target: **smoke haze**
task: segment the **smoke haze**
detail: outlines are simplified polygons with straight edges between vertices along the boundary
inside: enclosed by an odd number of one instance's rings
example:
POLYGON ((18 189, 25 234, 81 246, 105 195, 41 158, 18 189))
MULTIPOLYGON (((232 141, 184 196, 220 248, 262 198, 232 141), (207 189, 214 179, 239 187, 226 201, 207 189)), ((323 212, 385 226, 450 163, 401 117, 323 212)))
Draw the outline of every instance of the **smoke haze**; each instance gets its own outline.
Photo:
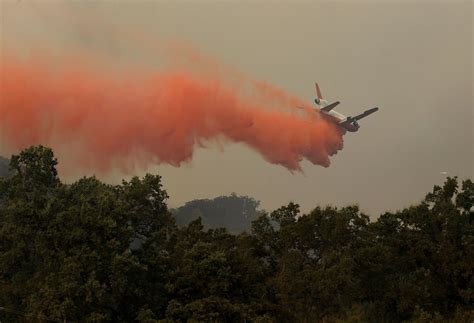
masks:
MULTIPOLYGON (((173 206, 183 205, 187 201, 237 193, 252 196, 261 201, 262 209, 273 210, 293 200, 306 212, 319 203, 341 206, 360 202, 361 209, 373 216, 419 202, 435 183, 442 184, 446 175, 473 178, 473 54, 473 1, 373 1, 247 2, 79 1, 7 1, 0 1, 0 53, 13 55, 19 65, 31 63, 31 56, 46 59, 57 72, 75 65, 79 57, 95 55, 82 64, 96 75, 113 80, 115 84, 133 79, 146 81, 155 74, 185 74, 204 84, 217 80, 221 86, 260 111, 277 112, 292 116, 297 104, 254 100, 260 92, 289 93, 309 103, 314 99, 314 81, 319 82, 325 99, 342 101, 336 110, 351 117, 373 106, 381 107, 379 112, 361 121, 361 130, 344 136, 344 151, 331 158, 331 167, 318 167, 304 159, 300 164, 304 172, 289 172, 286 168, 269 164, 245 142, 233 143, 222 135, 210 140, 202 139, 205 149, 195 145, 191 163, 182 163, 179 168, 163 163, 146 170, 161 175, 173 206), (269 81, 285 90, 275 89, 253 79, 269 81), (59 64, 58 58, 69 57, 73 61, 59 64), (90 62, 107 64, 92 67, 90 62), (206 55, 196 53, 196 47, 206 55)), ((56 130, 47 134, 60 160, 60 177, 67 182, 93 173, 109 183, 120 183, 125 174, 119 168, 104 175, 90 168, 101 163, 77 152, 85 152, 85 141, 72 141, 71 137, 55 138, 56 130), (83 170, 64 170, 65 165, 83 165, 83 170)), ((121 166, 134 175, 144 176, 144 170, 131 171, 132 166, 151 159, 142 152, 130 152, 131 160, 123 160, 121 166)), ((0 154, 6 157, 19 152, 4 128, 0 125, 0 154)), ((98 127, 111 128, 112 123, 98 120, 98 127)), ((120 153, 109 161, 114 164, 126 154, 120 153)), ((299 110, 297 116, 311 119, 299 110)), ((128 118, 135 120, 134 112, 128 112, 128 118)), ((35 126, 28 124, 27 133, 35 126)), ((157 128, 155 134, 165 130, 157 128)))

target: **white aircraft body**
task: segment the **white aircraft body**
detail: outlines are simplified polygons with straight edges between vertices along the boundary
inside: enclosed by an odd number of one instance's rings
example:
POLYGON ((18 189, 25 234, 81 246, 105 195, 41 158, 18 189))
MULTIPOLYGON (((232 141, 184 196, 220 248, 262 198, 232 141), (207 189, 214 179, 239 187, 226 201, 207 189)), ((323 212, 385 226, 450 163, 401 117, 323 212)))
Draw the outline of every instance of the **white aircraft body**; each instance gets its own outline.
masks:
POLYGON ((378 107, 372 108, 354 117, 347 117, 340 113, 339 113, 333 109, 341 102, 337 101, 330 104, 325 100, 323 99, 318 83, 315 84, 316 88, 317 98, 316 97, 315 102, 320 109, 320 111, 323 115, 327 116, 329 120, 350 132, 356 132, 360 127, 358 120, 359 120, 377 111, 378 111, 378 107))

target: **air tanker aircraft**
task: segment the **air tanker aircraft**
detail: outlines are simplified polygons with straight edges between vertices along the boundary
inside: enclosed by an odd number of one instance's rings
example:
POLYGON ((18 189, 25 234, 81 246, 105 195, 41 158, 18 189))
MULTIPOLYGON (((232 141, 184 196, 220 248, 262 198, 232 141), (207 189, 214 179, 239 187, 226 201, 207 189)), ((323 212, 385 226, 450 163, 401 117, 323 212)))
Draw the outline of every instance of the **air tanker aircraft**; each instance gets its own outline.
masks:
POLYGON ((354 132, 358 131, 359 127, 358 120, 359 120, 377 111, 378 111, 378 107, 372 108, 356 116, 352 117, 351 116, 347 117, 333 110, 333 109, 341 102, 337 101, 328 105, 328 101, 324 100, 321 93, 318 83, 315 83, 317 96, 315 102, 319 107, 322 114, 326 116, 334 123, 350 132, 354 132))

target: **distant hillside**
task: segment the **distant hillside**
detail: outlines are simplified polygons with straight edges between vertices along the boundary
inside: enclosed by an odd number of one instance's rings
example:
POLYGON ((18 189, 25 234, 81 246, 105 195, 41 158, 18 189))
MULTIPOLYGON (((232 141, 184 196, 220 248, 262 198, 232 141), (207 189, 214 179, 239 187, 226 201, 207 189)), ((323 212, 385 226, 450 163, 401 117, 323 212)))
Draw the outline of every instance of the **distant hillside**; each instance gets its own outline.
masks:
POLYGON ((202 218, 202 223, 206 229, 213 228, 225 227, 232 233, 239 233, 250 229, 251 222, 257 219, 259 213, 258 209, 260 202, 248 196, 238 196, 234 193, 229 196, 222 196, 211 199, 201 199, 188 202, 183 206, 176 209, 172 210, 178 225, 183 226, 200 217, 202 218))
POLYGON ((8 176, 9 172, 9 160, 1 156, 0 157, 0 177, 4 177, 8 176))

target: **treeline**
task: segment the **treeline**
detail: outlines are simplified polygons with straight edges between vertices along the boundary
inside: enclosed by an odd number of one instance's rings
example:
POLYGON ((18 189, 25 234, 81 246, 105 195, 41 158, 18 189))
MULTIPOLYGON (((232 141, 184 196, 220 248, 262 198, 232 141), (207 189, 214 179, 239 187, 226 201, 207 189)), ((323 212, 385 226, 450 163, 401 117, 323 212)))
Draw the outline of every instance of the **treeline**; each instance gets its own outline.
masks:
POLYGON ((5 158, 1 156, 0 157, 0 177, 5 177, 9 175, 9 161, 5 158))
POLYGON ((50 149, 41 146, 28 148, 10 159, 11 176, 0 179, 0 321, 5 322, 32 321, 137 322, 344 322, 394 322, 405 321, 428 322, 471 322, 474 317, 474 215, 471 211, 474 198, 474 183, 466 179, 460 186, 456 178, 448 178, 442 187, 436 186, 421 203, 395 213, 384 213, 374 223, 355 206, 316 208, 308 214, 301 214, 297 204, 291 203, 268 214, 260 214, 253 222, 250 231, 235 235, 222 228, 204 230, 199 217, 186 225, 178 227, 166 204, 167 196, 159 176, 147 174, 143 179, 134 178, 119 185, 108 185, 91 176, 67 185, 60 182, 56 170, 57 162, 50 149))
POLYGON ((193 200, 178 208, 170 210, 178 226, 183 226, 187 225, 194 220, 200 218, 205 229, 211 229, 224 228, 228 229, 230 233, 236 234, 251 230, 252 222, 257 219, 261 212, 259 209, 260 202, 248 196, 239 196, 233 193, 229 196, 221 196, 211 199, 203 199, 193 200))

